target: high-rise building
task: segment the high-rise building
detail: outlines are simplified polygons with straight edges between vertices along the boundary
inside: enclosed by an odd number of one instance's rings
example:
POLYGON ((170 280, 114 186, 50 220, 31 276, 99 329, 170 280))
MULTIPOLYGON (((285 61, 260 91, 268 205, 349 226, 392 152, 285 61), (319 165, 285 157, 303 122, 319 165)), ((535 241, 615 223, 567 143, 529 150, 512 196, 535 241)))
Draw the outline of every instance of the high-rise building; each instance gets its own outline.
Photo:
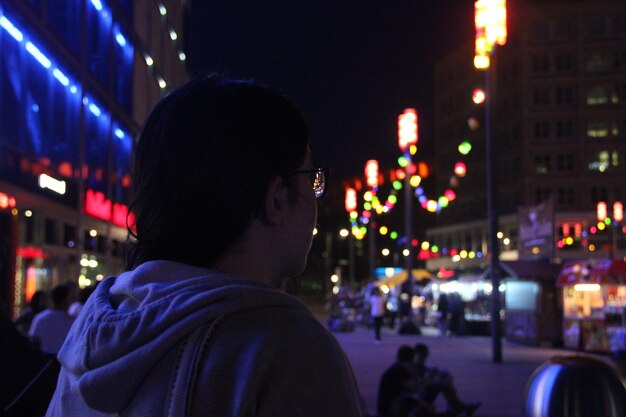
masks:
MULTIPOLYGON (((498 236, 503 259, 547 259, 556 262, 566 259, 615 256, 621 258, 626 255, 626 229, 621 221, 616 228, 612 212, 613 203, 626 201, 626 1, 523 1, 509 0, 508 5, 508 42, 496 48, 489 73, 491 88, 491 123, 497 207, 500 219, 498 236), (543 220, 551 225, 533 243, 529 224, 543 220), (599 223, 596 214, 596 204, 601 201, 608 203, 610 221, 599 223)), ((437 226, 427 230, 428 240, 437 245, 441 251, 427 263, 430 268, 458 268, 468 266, 486 266, 487 238, 486 170, 484 105, 472 102, 473 90, 485 87, 485 73, 473 68, 473 43, 469 43, 448 55, 436 67, 436 160, 439 190, 452 186, 458 198, 437 216, 437 226), (465 139, 474 146, 467 156, 460 155, 456 147, 465 139), (467 167, 465 177, 452 174, 456 161, 463 161, 467 167)))
POLYGON ((0 264, 0 300, 7 312, 13 314, 28 301, 36 289, 46 290, 61 282, 76 281, 82 286, 123 269, 122 244, 126 240, 130 182, 130 161, 136 134, 151 108, 168 89, 182 83, 186 77, 182 37, 184 0, 0 0, 0 173, 0 228, 2 260, 0 264))

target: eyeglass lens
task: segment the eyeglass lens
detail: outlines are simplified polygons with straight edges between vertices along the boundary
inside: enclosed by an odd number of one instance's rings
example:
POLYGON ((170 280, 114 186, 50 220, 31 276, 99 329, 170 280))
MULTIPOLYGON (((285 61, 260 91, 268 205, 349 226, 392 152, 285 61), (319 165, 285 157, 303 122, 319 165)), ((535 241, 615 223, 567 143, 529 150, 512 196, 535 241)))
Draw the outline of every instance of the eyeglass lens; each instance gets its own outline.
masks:
POLYGON ((316 197, 320 197, 324 194, 325 188, 325 176, 323 171, 321 170, 317 170, 312 173, 312 183, 314 191, 316 197))

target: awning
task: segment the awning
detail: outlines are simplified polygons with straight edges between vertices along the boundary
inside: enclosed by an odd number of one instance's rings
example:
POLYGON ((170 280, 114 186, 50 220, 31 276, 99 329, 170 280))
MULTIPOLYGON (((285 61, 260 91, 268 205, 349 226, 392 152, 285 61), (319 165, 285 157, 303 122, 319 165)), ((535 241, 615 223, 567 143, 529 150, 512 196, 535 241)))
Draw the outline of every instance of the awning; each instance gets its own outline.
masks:
POLYGON ((626 263, 622 260, 600 259, 590 259, 581 261, 568 261, 564 263, 557 281, 558 286, 572 285, 582 283, 607 284, 619 284, 626 285, 626 263))
MULTIPOLYGON (((374 285, 379 287, 383 285, 387 285, 389 287, 393 287, 401 284, 407 280, 407 274, 406 270, 404 270, 390 277, 380 279, 373 283, 374 285)), ((435 276, 431 272, 425 269, 413 269, 412 272, 413 277, 418 281, 426 279, 431 279, 435 276)))

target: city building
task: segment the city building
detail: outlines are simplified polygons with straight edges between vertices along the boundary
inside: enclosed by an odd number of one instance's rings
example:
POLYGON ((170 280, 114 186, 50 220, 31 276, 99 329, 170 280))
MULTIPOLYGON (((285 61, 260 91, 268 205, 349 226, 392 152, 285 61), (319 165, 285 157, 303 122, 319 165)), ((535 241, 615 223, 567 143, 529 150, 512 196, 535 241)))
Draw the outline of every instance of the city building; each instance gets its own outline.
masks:
MULTIPOLYGON (((491 124, 501 259, 506 260, 530 260, 543 259, 558 263, 568 259, 611 257, 622 259, 626 254, 626 229, 619 213, 620 203, 626 203, 626 15, 626 1, 530 1, 508 0, 508 40, 504 46, 496 46, 489 72, 491 91, 491 124), (605 201, 607 220, 599 221, 596 206, 605 201)), ((456 200, 437 214, 436 225, 427 229, 427 240, 439 250, 426 262, 430 270, 484 269, 487 265, 487 192, 485 145, 485 107, 472 101, 474 91, 485 87, 486 73, 473 68, 474 44, 469 43, 441 59, 436 68, 435 110, 437 189, 454 188, 456 200), (459 144, 467 140, 473 145, 470 153, 462 156, 457 149, 459 144), (454 165, 460 161, 466 164, 464 176, 454 174, 454 165)))
POLYGON ((0 233, 3 255, 0 270, 0 295, 4 310, 13 315, 22 308, 36 289, 46 290, 62 282, 73 281, 84 286, 123 269, 123 243, 126 239, 130 181, 130 161, 135 137, 144 119, 157 100, 172 87, 181 84, 186 79, 185 56, 182 46, 183 17, 185 9, 184 0, 81 0, 72 2, 55 0, 0 0, 0 178, 0 233))

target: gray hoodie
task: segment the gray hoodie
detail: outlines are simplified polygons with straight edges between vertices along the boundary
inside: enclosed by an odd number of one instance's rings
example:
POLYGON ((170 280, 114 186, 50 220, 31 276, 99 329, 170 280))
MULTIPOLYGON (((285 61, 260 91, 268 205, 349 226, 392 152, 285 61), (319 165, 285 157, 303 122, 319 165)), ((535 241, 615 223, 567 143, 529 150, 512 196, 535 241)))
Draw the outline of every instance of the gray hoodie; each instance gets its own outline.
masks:
POLYGON ((88 301, 73 326, 58 356, 62 366, 57 388, 46 415, 50 417, 93 416, 153 416, 182 415, 172 409, 173 398, 186 398, 189 404, 188 416, 363 416, 356 382, 344 353, 334 338, 310 313, 300 301, 270 286, 209 270, 169 261, 150 261, 133 270, 103 281, 88 301), (202 326, 209 329, 196 363, 197 376, 191 385, 176 379, 181 361, 185 361, 186 336, 202 326))

